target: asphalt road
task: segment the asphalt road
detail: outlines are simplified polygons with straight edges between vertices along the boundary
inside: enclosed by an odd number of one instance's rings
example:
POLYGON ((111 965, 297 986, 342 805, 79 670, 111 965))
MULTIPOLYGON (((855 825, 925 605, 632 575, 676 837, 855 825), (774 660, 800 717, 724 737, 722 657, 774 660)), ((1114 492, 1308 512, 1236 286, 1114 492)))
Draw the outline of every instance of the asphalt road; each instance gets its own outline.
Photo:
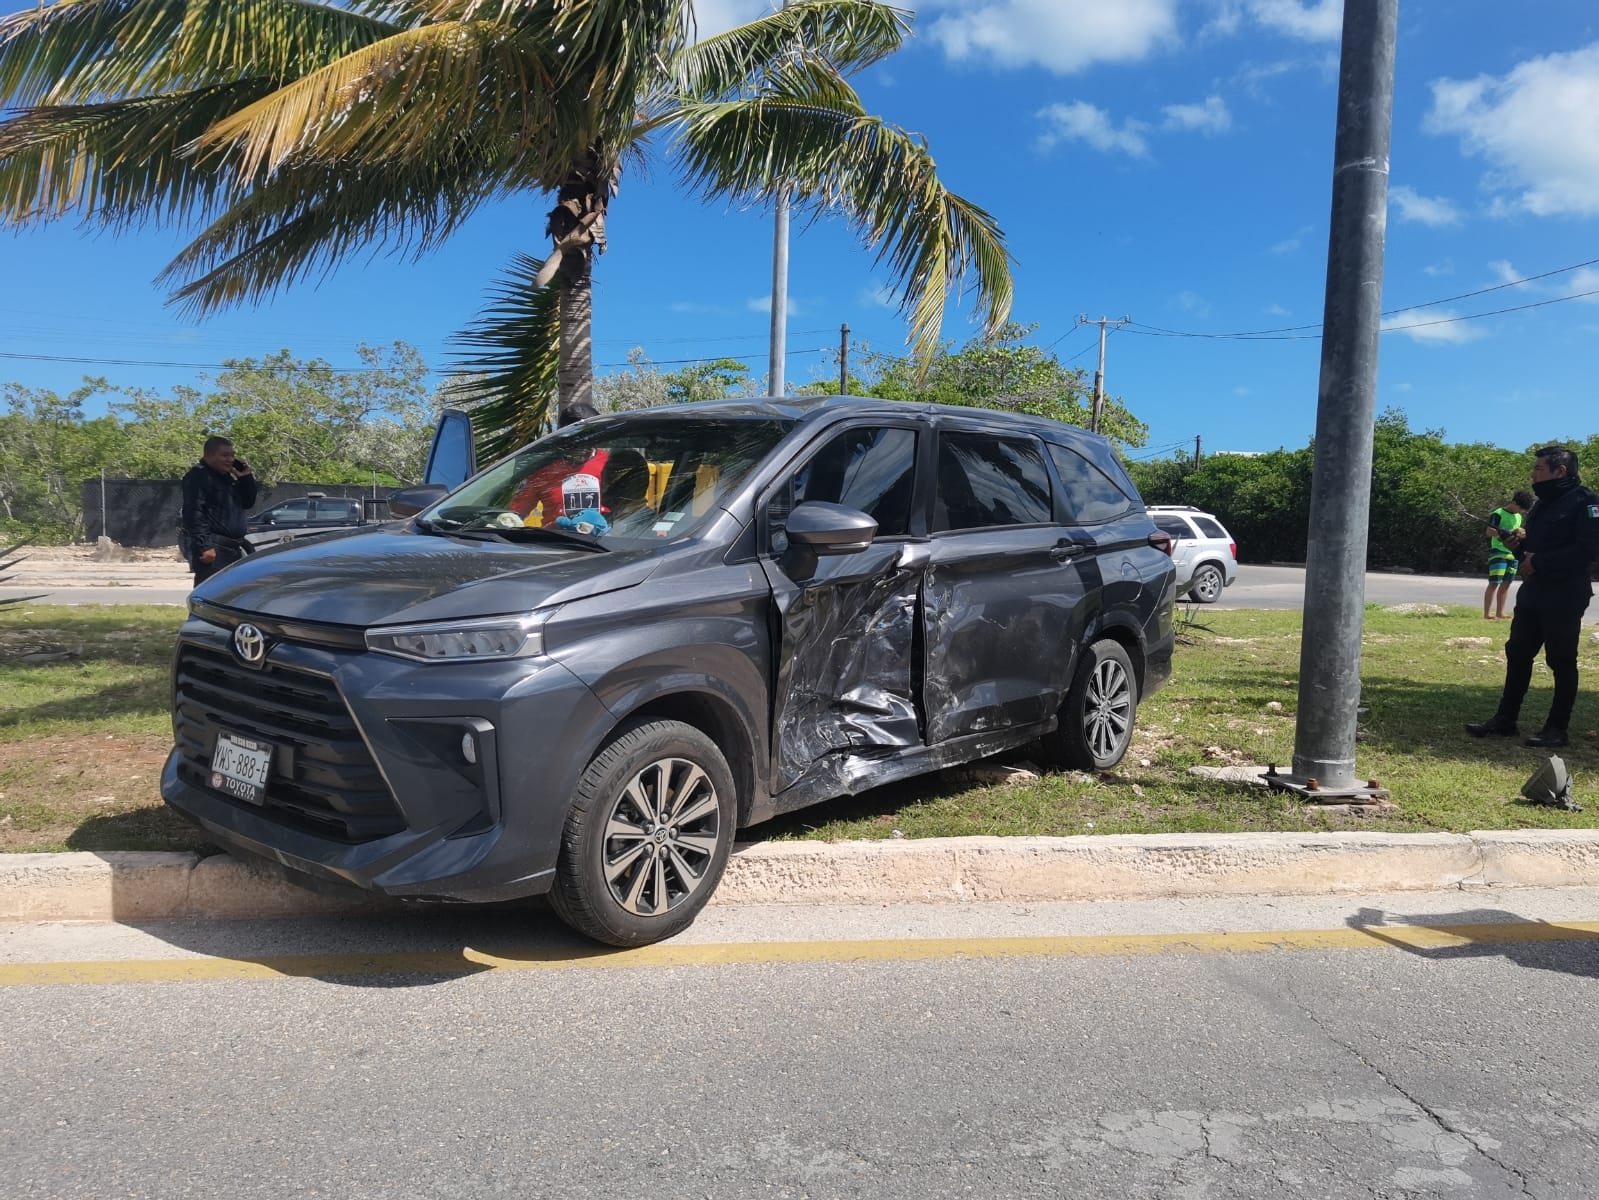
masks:
POLYGON ((1212 1197, 1572 1198, 1599 1195, 1599 1102, 1590 1014, 1599 961, 1599 891, 1437 893, 1307 900, 852 909, 710 909, 685 939, 649 951, 588 957, 539 913, 448 914, 377 923, 0 927, 0 1165, 7 1197, 540 1197, 1212 1197))
MULTIPOLYGON (((1431 603, 1479 607, 1485 583, 1474 578, 1368 573, 1366 580, 1366 600, 1374 604, 1431 603)), ((1243 565, 1233 586, 1225 591, 1216 608, 1298 609, 1302 604, 1305 572, 1301 567, 1243 565)), ((43 602, 55 604, 184 604, 190 588, 186 586, 164 586, 0 588, 0 599, 45 592, 43 602)), ((1589 624, 1599 623, 1599 605, 1591 605, 1583 620, 1589 624)))

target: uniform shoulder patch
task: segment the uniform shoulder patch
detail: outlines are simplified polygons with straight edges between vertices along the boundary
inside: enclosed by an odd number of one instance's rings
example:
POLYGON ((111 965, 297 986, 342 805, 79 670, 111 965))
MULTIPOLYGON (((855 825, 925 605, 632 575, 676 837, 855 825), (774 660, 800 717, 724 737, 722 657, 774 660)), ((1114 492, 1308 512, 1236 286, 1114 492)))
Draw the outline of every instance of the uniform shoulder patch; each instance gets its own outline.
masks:
POLYGON ((1599 504, 1594 505, 1589 505, 1587 508, 1587 515, 1593 519, 1599 519, 1599 504))

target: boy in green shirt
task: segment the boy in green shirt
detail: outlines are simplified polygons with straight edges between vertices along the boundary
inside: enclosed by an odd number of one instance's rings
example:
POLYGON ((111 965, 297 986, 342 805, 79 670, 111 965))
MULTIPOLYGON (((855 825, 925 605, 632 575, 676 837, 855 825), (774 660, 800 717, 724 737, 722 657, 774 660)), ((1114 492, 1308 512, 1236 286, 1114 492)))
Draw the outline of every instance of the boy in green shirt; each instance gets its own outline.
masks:
POLYGON ((1515 493, 1508 504, 1492 513, 1488 522, 1490 549, 1488 565, 1488 582, 1483 601, 1485 620, 1506 619, 1505 605, 1511 584, 1515 581, 1517 571, 1516 548, 1520 540, 1523 517, 1533 504, 1533 495, 1523 490, 1515 493))

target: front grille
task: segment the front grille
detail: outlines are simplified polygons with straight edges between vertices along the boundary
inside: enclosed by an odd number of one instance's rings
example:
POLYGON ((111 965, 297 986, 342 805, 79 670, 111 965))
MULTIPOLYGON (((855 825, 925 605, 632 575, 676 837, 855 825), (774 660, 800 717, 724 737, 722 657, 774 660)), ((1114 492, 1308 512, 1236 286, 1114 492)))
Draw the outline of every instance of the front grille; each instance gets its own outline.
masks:
POLYGON ((230 802, 257 811, 293 828, 352 843, 376 839, 402 830, 405 823, 345 703, 331 681, 323 676, 270 664, 260 669, 246 668, 225 651, 184 644, 179 653, 174 710, 176 742, 181 756, 178 774, 190 785, 209 789, 210 763, 219 729, 270 742, 276 747, 263 801, 259 808, 225 796, 230 802))

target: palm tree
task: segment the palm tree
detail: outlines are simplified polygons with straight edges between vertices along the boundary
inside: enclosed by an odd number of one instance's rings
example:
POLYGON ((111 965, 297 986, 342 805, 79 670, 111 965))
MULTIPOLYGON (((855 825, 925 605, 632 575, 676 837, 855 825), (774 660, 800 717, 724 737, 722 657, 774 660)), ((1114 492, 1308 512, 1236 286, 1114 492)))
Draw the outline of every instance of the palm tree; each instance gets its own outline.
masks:
POLYGON ((565 404, 589 398, 592 259, 605 248, 605 214, 625 166, 657 145, 692 193, 760 207, 786 191, 803 212, 841 214, 892 272, 917 352, 933 355, 949 290, 971 275, 985 324, 998 329, 1011 306, 1010 259, 993 218, 943 187, 923 140, 866 113, 844 76, 894 52, 909 29, 908 13, 876 0, 803 0, 716 37, 694 41, 691 0, 350 0, 341 7, 298 0, 62 0, 0 19, 0 218, 18 226, 74 215, 116 230, 171 223, 194 235, 161 276, 176 303, 195 316, 266 297, 310 275, 325 274, 361 248, 430 252, 488 201, 527 192, 554 197, 544 228, 552 247, 544 261, 519 256, 465 340, 487 450, 505 449, 541 429, 553 389, 565 404))

